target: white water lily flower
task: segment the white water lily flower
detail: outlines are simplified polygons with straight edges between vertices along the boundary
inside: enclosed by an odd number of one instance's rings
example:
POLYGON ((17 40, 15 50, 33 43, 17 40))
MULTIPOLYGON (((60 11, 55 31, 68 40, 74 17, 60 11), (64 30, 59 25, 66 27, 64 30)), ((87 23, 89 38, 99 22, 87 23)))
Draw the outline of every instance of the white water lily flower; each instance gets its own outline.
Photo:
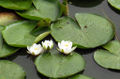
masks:
POLYGON ((57 49, 61 52, 65 54, 70 54, 74 49, 75 51, 76 47, 71 47, 73 46, 71 41, 66 41, 62 40, 61 42, 58 42, 58 45, 59 49, 57 49))
POLYGON ((45 50, 47 50, 52 49, 54 45, 52 40, 46 40, 43 42, 42 40, 42 45, 45 50))
POLYGON ((35 56, 40 54, 44 52, 44 50, 42 46, 40 45, 42 44, 35 44, 35 43, 31 46, 27 46, 28 52, 30 54, 35 55, 35 56))

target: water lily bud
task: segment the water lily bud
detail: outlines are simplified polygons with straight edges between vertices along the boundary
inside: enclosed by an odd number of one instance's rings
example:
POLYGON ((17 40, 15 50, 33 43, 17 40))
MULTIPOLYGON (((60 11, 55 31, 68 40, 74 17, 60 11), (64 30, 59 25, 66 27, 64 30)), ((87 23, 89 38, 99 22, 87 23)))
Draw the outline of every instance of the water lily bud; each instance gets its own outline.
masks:
POLYGON ((59 46, 58 50, 63 53, 65 54, 69 54, 77 48, 75 46, 74 48, 71 41, 66 41, 62 40, 61 42, 58 42, 58 48, 59 46))
POLYGON ((34 44, 31 46, 27 46, 28 52, 28 53, 36 56, 44 52, 44 51, 43 47, 39 44, 34 44))
POLYGON ((42 45, 45 50, 47 50, 52 49, 54 45, 52 40, 46 40, 43 42, 42 40, 42 45))

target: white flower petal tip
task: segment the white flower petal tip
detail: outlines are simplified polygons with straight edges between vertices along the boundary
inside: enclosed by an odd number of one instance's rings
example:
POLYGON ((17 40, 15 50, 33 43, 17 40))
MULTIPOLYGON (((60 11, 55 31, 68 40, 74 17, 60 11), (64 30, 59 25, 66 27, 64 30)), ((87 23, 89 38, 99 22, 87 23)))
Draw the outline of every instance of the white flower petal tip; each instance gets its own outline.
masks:
POLYGON ((68 54, 69 54, 77 48, 76 45, 74 48, 71 41, 66 41, 62 40, 61 42, 58 42, 58 51, 59 51, 67 55, 68 54))
POLYGON ((27 53, 32 55, 36 56, 44 52, 44 51, 43 47, 39 44, 35 44, 35 43, 31 46, 27 46, 27 51, 28 49, 27 53))
POLYGON ((53 48, 54 44, 52 40, 46 40, 43 42, 42 40, 42 45, 45 50, 49 50, 53 48))

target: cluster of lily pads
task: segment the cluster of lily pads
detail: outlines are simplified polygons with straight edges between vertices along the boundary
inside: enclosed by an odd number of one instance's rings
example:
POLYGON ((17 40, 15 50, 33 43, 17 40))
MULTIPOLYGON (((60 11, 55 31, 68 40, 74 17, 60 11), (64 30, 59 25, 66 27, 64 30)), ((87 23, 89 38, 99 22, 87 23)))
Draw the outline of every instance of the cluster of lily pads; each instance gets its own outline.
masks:
MULTIPOLYGON (((2 0, 1 2, 0 0, 0 5, 2 9, 0 13, 0 58, 4 58, 14 54, 15 53, 21 48, 25 48, 29 49, 26 52, 34 56, 35 55, 36 56, 35 63, 36 68, 40 74, 42 74, 47 77, 51 79, 57 79, 61 78, 66 79, 94 79, 81 74, 75 75, 79 72, 82 72, 85 68, 86 63, 84 59, 80 54, 82 52, 74 51, 76 48, 83 49, 89 49, 96 48, 101 46, 103 48, 95 50, 94 58, 96 62, 96 63, 105 68, 112 69, 120 70, 120 63, 119 65, 120 57, 120 42, 116 40, 111 40, 114 38, 115 34, 114 24, 108 19, 101 16, 95 14, 85 13, 76 13, 75 15, 75 19, 72 18, 67 15, 68 10, 67 1, 68 0, 64 0, 62 4, 59 0, 2 0), (46 36, 50 35, 50 39, 54 39, 54 43, 53 40, 47 40, 43 41, 43 40, 46 36), (58 47, 54 48, 53 47, 56 42, 58 42, 58 47), (4 12, 2 11, 4 8, 4 12)), ((6 60, 0 59, 0 79, 25 79, 26 74, 22 67, 8 60, 6 60), (9 70, 10 72, 7 71, 9 70)), ((114 6, 117 5, 117 9, 120 9, 120 1, 118 0, 108 0, 109 3, 114 6), (119 1, 117 2, 114 1, 119 1)))

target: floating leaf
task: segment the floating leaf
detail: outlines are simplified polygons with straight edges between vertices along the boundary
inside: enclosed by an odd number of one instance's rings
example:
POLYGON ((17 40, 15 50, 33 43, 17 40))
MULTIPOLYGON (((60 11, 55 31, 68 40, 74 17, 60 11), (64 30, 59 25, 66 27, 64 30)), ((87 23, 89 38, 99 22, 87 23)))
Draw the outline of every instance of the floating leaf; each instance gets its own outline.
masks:
POLYGON ((64 17, 59 19, 56 23, 52 24, 51 28, 52 32, 51 33, 54 38, 56 41, 69 40, 71 41, 80 48, 94 48, 102 45, 105 44, 112 39, 114 35, 114 31, 113 24, 106 19, 102 17, 92 14, 82 13, 78 13, 80 14, 76 14, 76 18, 79 24, 79 25, 72 19, 68 17, 64 17))
POLYGON ((38 42, 44 38, 48 35, 50 34, 46 33, 43 33, 48 31, 48 27, 47 26, 44 30, 44 28, 40 28, 36 29, 35 26, 36 28, 37 22, 35 21, 21 21, 14 23, 7 26, 6 27, 2 32, 3 36, 3 37, 8 45, 16 47, 26 47, 33 44, 35 40, 35 43, 37 41, 38 42))
POLYGON ((0 26, 0 58, 6 57, 10 55, 11 55, 16 52, 19 48, 15 48, 7 45, 3 40, 3 38, 1 32, 2 31, 4 27, 0 26))
POLYGON ((95 52, 94 57, 95 61, 101 66, 105 68, 112 69, 120 70, 120 42, 118 41, 113 41, 107 44, 108 45, 102 46, 107 50, 100 49, 95 52))
POLYGON ((10 61, 6 60, 0 60, 0 79, 25 79, 25 73, 23 69, 23 68, 16 64, 10 61))
POLYGON ((83 75, 79 74, 81 75, 76 75, 68 79, 93 79, 93 78, 83 75))
POLYGON ((31 7, 29 10, 25 11, 17 12, 19 15, 25 18, 35 20, 48 19, 52 21, 56 20, 57 18, 61 16, 61 11, 60 2, 57 0, 33 0, 33 3, 35 7, 31 7))
POLYGON ((4 42, 3 43, 3 44, 0 50, 0 58, 6 57, 11 55, 15 53, 15 52, 19 50, 19 48, 15 48, 8 45, 4 42))
POLYGON ((32 35, 31 32, 35 27, 37 23, 33 21, 22 21, 18 22, 11 24, 7 26, 6 26, 5 30, 2 31, 3 37, 7 43, 8 44, 11 46, 18 47, 25 47, 29 45, 32 45, 35 39, 35 36, 32 35))
POLYGON ((30 7, 32 4, 32 0, 1 0, 0 2, 0 6, 4 7, 5 8, 17 10, 25 10, 29 8, 30 8, 30 7))
POLYGON ((111 4, 110 5, 119 10, 120 10, 120 0, 109 0, 107 1, 111 4))
POLYGON ((61 78, 70 76, 77 73, 81 71, 85 68, 85 62, 82 56, 78 54, 75 52, 74 51, 72 55, 66 55, 68 56, 60 54, 56 51, 51 52, 53 53, 47 53, 47 52, 37 57, 36 61, 35 59, 35 64, 37 68, 38 71, 42 74, 48 77, 57 78, 61 78))

